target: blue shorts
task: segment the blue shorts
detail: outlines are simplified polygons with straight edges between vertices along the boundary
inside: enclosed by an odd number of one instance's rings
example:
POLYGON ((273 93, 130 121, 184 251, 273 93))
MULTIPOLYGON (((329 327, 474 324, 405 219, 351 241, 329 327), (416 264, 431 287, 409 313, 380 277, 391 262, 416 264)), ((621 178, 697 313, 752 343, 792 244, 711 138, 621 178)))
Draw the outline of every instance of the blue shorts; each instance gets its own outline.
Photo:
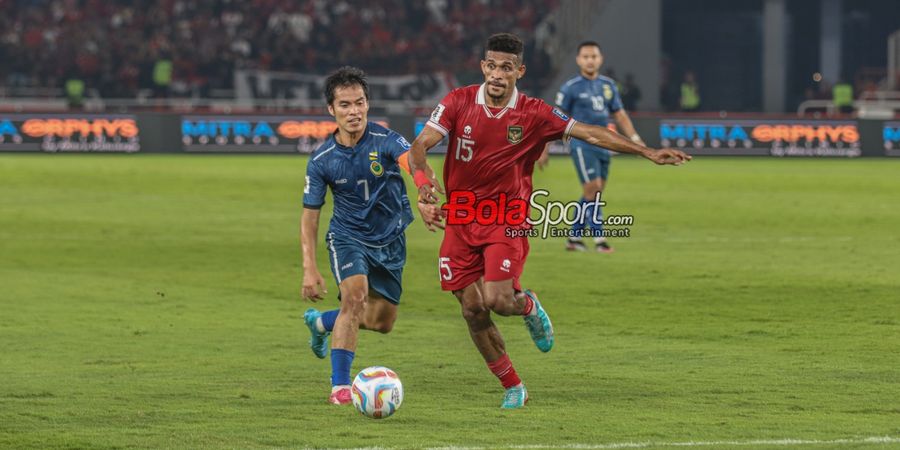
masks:
POLYGON ((402 291, 402 272, 406 259, 406 244, 405 235, 401 234, 397 239, 381 247, 372 247, 355 240, 339 236, 329 231, 326 238, 331 270, 338 285, 349 276, 362 274, 367 276, 369 288, 377 292, 392 304, 398 305, 402 291))
POLYGON ((608 178, 610 162, 610 158, 609 151, 597 147, 584 144, 573 140, 570 144, 570 154, 573 160, 576 171, 582 184, 595 179, 600 178, 604 180, 608 178))

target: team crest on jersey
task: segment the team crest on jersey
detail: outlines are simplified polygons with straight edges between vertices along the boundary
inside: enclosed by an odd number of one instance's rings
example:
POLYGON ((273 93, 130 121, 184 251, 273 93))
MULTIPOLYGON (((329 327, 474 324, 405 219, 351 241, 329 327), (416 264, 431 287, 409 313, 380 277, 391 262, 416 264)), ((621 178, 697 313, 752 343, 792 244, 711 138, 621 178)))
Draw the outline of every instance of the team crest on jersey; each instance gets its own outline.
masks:
POLYGON ((514 125, 510 125, 512 126, 508 126, 507 135, 507 139, 509 143, 513 144, 517 144, 523 140, 524 134, 524 130, 522 126, 514 125))
POLYGON ((613 95, 612 88, 608 85, 604 85, 603 88, 603 94, 606 99, 608 101, 612 99, 613 95))
POLYGON ((377 161, 372 161, 370 167, 371 172, 377 177, 379 177, 383 175, 384 171, 383 166, 377 161))

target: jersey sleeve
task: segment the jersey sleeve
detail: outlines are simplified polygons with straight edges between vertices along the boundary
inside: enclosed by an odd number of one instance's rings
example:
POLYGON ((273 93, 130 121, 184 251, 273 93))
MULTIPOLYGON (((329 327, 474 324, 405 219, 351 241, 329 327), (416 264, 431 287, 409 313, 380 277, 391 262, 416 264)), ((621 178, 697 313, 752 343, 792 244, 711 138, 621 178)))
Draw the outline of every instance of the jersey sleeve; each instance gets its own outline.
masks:
POLYGON ((303 199, 303 207, 310 209, 319 209, 324 205, 327 186, 324 176, 321 164, 314 159, 310 159, 307 168, 305 180, 303 199))
POLYGON ((572 107, 574 99, 572 94, 571 89, 567 84, 562 85, 556 96, 556 106, 565 112, 570 113, 572 112, 572 107))
POLYGON ((388 139, 387 152, 393 161, 398 161, 401 155, 405 154, 410 149, 411 145, 403 136, 396 132, 393 131, 389 134, 388 139))
POLYGON ((615 83, 611 83, 612 97, 608 102, 608 107, 610 112, 614 113, 619 111, 623 109, 623 105, 619 91, 619 90, 615 83))
POLYGON ((389 136, 388 149, 387 151, 391 159, 397 163, 400 167, 408 173, 411 173, 408 161, 408 152, 412 145, 401 135, 395 132, 391 132, 389 136))
POLYGON ((439 103, 433 111, 426 125, 434 129, 446 137, 453 128, 458 114, 459 105, 463 94, 461 89, 455 89, 446 95, 443 100, 439 103))
POLYGON ((542 101, 537 106, 538 113, 537 121, 545 141, 547 142, 562 139, 567 139, 569 132, 576 122, 559 109, 552 106, 542 101))

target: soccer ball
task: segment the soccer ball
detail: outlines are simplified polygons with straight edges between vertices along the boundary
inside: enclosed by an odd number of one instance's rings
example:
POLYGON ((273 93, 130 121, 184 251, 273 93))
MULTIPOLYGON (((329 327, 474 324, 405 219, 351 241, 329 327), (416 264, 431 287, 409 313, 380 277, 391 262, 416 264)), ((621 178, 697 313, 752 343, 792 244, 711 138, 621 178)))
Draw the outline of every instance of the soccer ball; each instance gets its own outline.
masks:
POLYGON ((358 411, 368 417, 378 419, 390 417, 400 406, 403 399, 403 389, 401 381, 393 370, 380 366, 374 366, 362 370, 355 378, 352 384, 351 391, 352 402, 358 411))

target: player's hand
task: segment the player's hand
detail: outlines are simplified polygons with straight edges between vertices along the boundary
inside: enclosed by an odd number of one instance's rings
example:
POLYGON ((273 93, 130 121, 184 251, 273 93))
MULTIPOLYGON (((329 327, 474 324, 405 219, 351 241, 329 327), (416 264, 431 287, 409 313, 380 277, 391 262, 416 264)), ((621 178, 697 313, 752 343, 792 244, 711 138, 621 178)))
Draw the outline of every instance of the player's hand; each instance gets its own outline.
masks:
POLYGON ((445 194, 445 192, 437 180, 433 171, 431 168, 426 166, 425 171, 419 170, 414 177, 415 178, 419 193, 418 198, 419 202, 423 202, 429 204, 435 204, 439 202, 438 193, 445 194), (427 182, 422 182, 420 177, 420 172, 424 172, 424 177, 427 177, 427 182))
POLYGON ((670 148, 663 148, 652 152, 644 156, 659 165, 680 165, 692 159, 692 157, 682 151, 670 148))
POLYGON ((417 202, 417 206, 424 223, 427 229, 432 232, 436 232, 437 229, 445 229, 445 225, 443 221, 445 217, 445 212, 436 204, 430 204, 422 202, 417 202))
POLYGON ((318 269, 304 270, 302 293, 302 298, 312 302, 316 302, 323 299, 323 294, 327 294, 327 290, 324 279, 318 269))
POLYGON ((545 151, 540 157, 537 161, 536 163, 539 169, 542 171, 549 165, 549 153, 545 151))

